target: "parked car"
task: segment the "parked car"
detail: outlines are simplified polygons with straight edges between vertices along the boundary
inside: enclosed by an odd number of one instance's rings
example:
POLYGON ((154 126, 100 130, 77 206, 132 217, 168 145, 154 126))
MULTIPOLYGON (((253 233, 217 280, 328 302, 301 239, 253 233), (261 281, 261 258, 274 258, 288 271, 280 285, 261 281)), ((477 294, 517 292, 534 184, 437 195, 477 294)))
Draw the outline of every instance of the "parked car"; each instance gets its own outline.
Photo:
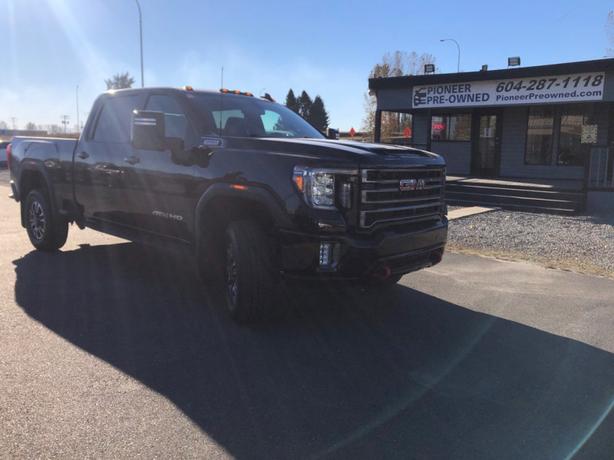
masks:
POLYGON ((448 228, 444 199, 445 163, 439 155, 407 147, 329 140, 294 112, 272 101, 236 91, 196 91, 189 89, 156 88, 122 90, 105 93, 95 101, 80 140, 16 137, 9 152, 13 198, 21 203, 21 220, 35 248, 48 251, 60 248, 66 241, 69 222, 135 241, 164 245, 175 244, 190 247, 205 280, 224 275, 228 311, 237 321, 253 321, 270 313, 275 307, 271 294, 282 279, 351 280, 382 286, 394 285, 404 274, 441 262, 448 228))
POLYGON ((6 151, 8 146, 10 142, 8 141, 0 141, 0 168, 5 168, 7 165, 7 156, 6 151))

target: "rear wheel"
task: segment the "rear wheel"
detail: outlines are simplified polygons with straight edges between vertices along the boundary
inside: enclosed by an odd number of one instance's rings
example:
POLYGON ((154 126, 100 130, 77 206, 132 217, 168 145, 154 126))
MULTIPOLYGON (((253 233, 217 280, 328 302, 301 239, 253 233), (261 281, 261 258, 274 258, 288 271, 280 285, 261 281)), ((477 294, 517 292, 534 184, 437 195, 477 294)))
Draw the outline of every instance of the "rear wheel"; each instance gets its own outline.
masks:
POLYGON ((31 190, 27 196, 24 205, 26 229, 30 240, 33 246, 37 249, 45 251, 53 251, 62 247, 65 243, 67 239, 68 229, 68 223, 59 216, 52 212, 51 204, 46 193, 39 190, 31 190))
POLYGON ((232 317, 238 322, 245 323, 253 322, 270 316, 275 311, 275 282, 272 245, 268 237, 261 226, 254 222, 242 220, 230 223, 226 229, 225 270, 226 305, 232 317))

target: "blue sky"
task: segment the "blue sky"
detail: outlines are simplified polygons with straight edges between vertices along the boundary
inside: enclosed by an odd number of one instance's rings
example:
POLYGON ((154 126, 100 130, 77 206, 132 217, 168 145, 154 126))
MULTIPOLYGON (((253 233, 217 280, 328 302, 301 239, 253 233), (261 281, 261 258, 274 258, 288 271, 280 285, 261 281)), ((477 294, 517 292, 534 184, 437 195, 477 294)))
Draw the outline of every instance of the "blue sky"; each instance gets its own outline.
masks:
MULTIPOLYGON (((418 1, 271 1, 141 0, 144 20, 145 85, 180 86, 189 84, 197 88, 219 88, 220 66, 225 67, 225 86, 258 93, 265 90, 281 101, 289 88, 322 95, 330 114, 331 126, 346 129, 361 126, 368 72, 384 53, 398 50, 432 53, 442 73, 456 71, 456 49, 452 43, 440 43, 439 38, 454 37, 462 46, 461 70, 478 70, 481 64, 488 64, 491 69, 505 67, 507 56, 521 55, 523 66, 602 58, 608 46, 605 28, 607 14, 614 4, 607 0, 563 1, 418 1)), ((75 86, 80 86, 81 118, 85 116, 95 96, 105 90, 104 79, 114 73, 128 71, 139 81, 138 15, 134 0, 0 0, 0 30, 2 34, 3 61, 0 73, 0 119, 10 123, 10 118, 16 116, 19 127, 30 121, 40 124, 59 123, 61 115, 68 114, 73 124, 76 119, 75 86)))

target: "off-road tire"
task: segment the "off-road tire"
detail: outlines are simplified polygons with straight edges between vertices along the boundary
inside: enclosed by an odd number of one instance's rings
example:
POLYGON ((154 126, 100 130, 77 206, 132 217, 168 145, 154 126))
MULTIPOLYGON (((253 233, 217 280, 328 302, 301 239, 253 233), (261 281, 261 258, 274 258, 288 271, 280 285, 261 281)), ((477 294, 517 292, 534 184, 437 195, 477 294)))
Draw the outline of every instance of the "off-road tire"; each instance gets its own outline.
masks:
POLYGON ((251 323, 271 317, 278 311, 276 307, 276 295, 272 243, 262 227, 253 221, 242 220, 231 222, 227 227, 226 232, 225 275, 224 280, 226 304, 231 317, 239 323, 251 323))
POLYGON ((43 251, 55 251, 62 247, 66 242, 68 233, 68 222, 53 211, 48 195, 43 191, 37 189, 29 192, 25 200, 24 207, 26 229, 30 240, 33 246, 37 249, 43 251))
POLYGON ((224 279, 225 255, 224 243, 225 234, 221 231, 218 239, 217 234, 210 240, 204 237, 198 249, 197 258, 197 266, 200 279, 206 284, 213 287, 219 287, 222 283, 224 279))

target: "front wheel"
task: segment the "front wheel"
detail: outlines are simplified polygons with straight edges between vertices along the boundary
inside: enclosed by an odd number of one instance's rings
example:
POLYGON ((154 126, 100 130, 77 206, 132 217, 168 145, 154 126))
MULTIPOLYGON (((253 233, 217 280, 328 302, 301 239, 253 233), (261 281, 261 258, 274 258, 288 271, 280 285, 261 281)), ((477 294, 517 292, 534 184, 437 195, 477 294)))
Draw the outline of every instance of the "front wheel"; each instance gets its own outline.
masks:
POLYGON ((39 190, 31 190, 27 196, 24 205, 26 229, 30 240, 32 244, 36 249, 46 251, 54 251, 62 247, 65 243, 67 239, 68 229, 68 223, 58 215, 52 212, 51 204, 46 194, 39 190))
POLYGON ((225 275, 226 293, 226 303, 231 316, 237 321, 243 323, 253 322, 268 316, 275 310, 275 291, 273 254, 271 242, 261 226, 254 222, 245 220, 232 222, 228 225, 226 232, 226 250, 225 259, 226 271, 225 275))

